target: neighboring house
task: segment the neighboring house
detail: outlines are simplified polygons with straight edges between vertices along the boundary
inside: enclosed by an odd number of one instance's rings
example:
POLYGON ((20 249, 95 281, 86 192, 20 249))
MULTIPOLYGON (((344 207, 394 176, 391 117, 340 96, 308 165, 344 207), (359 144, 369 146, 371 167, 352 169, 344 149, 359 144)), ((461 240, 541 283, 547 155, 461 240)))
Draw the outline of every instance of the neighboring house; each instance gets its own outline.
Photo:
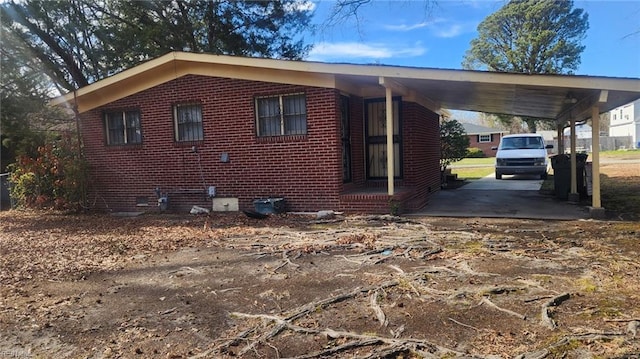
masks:
MULTIPOLYGON (((576 136, 576 151, 580 153, 588 152, 592 152, 592 127, 586 123, 582 123, 575 126, 576 136)), ((566 153, 570 153, 571 143, 571 129, 568 127, 563 130, 564 144, 566 153)))
POLYGON ((544 144, 553 146, 553 148, 547 150, 548 155, 549 154, 557 154, 558 149, 557 132, 558 131, 548 130, 537 130, 536 133, 542 136, 546 143, 544 144))
POLYGON ((504 135, 509 133, 509 131, 505 131, 469 123, 462 123, 463 126, 469 138, 470 148, 480 148, 486 157, 495 157, 497 151, 490 149, 493 147, 498 147, 500 140, 504 135))
POLYGON ((609 137, 615 137, 630 136, 632 140, 633 148, 640 149, 640 99, 622 106, 618 107, 610 111, 610 118, 609 137))
MULTIPOLYGON (((581 124, 577 124, 575 127, 576 135, 576 139, 591 139, 592 137, 592 127, 589 125, 585 123, 581 124)), ((565 128, 564 127, 563 134, 568 147, 571 135, 571 130, 569 127, 565 128)))
POLYGON ((219 205, 232 209, 253 209, 255 200, 284 198, 288 211, 336 210, 350 212, 389 213, 391 209, 403 211, 419 209, 426 204, 429 196, 440 188, 439 157, 439 115, 409 97, 393 96, 393 134, 395 193, 388 196, 385 90, 374 75, 375 83, 365 85, 330 75, 297 70, 303 62, 182 53, 172 53, 83 88, 78 93, 80 124, 85 156, 92 168, 90 202, 100 209, 116 211, 132 211, 156 208, 159 197, 168 210, 187 210, 194 205, 211 208, 214 193, 219 205))

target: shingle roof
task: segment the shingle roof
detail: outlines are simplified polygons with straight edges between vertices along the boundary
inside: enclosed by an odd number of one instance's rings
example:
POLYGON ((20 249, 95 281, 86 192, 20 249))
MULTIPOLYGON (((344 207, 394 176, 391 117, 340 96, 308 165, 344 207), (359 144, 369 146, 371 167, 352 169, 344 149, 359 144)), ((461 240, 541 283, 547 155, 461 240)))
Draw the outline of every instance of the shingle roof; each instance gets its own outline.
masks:
POLYGON ((502 130, 483 126, 469 123, 461 123, 466 131, 467 135, 484 134, 504 133, 508 133, 509 131, 502 130))
POLYGON ((331 88, 364 98, 384 97, 388 89, 392 90, 394 96, 402 96, 404 101, 415 102, 435 112, 445 109, 507 114, 556 120, 561 125, 571 119, 580 122, 592 116, 595 108, 602 113, 640 98, 640 78, 616 78, 589 76, 512 74, 508 73, 411 67, 345 64, 251 58, 220 55, 172 52, 59 97, 50 102, 55 105, 75 106, 80 113, 85 112, 186 75, 226 77, 234 79, 331 88))

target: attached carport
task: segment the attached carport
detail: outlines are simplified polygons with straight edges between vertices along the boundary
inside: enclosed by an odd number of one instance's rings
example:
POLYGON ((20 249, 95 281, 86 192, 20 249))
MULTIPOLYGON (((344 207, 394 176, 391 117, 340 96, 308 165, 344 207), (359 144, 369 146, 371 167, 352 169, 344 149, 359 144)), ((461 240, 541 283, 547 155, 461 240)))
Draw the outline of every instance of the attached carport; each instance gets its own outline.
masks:
MULTIPOLYGON (((509 73, 379 66, 342 65, 343 72, 333 69, 337 79, 344 79, 345 83, 356 83, 366 88, 368 84, 374 93, 380 91, 380 86, 384 88, 387 108, 391 108, 392 97, 400 95, 409 100, 417 102, 438 113, 443 109, 495 113, 546 119, 555 123, 560 139, 564 128, 571 127, 571 186, 569 199, 574 201, 578 198, 575 129, 576 124, 592 118, 593 140, 592 167, 592 203, 590 211, 592 217, 600 217, 605 214, 601 204, 600 185, 599 128, 599 115, 640 98, 640 79, 587 76, 555 75, 533 75, 509 73), (376 83, 372 75, 379 75, 376 83)), ((388 168, 394 169, 393 145, 389 139, 393 136, 387 134, 388 168)), ((388 195, 394 195, 393 171, 388 172, 388 195)), ((392 128, 391 111, 387 110, 387 130, 392 128)), ((559 140, 558 152, 564 153, 564 144, 559 140)))
POLYGON ((453 190, 445 190, 435 193, 432 201, 424 208, 412 215, 436 217, 468 217, 532 219, 547 220, 576 220, 589 218, 590 215, 583 206, 578 206, 567 201, 562 201, 552 196, 541 194, 540 190, 543 180, 539 176, 525 175, 516 175, 500 180, 495 179, 492 174, 453 190))

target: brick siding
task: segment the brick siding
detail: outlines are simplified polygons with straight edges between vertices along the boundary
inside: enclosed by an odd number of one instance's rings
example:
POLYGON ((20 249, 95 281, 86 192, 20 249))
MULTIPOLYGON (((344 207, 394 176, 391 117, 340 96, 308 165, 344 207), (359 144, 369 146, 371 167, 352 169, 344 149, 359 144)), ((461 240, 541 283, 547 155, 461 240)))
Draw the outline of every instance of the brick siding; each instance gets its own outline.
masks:
POLYGON ((415 193, 407 205, 407 210, 413 210, 421 208, 426 204, 431 193, 439 190, 441 178, 439 169, 440 147, 439 122, 439 115, 415 103, 405 102, 403 106, 403 133, 404 141, 403 145, 404 167, 404 185, 415 189, 415 193))
POLYGON ((492 142, 481 142, 483 143, 478 142, 479 136, 476 134, 468 136, 470 143, 469 148, 477 148, 481 149, 485 156, 486 157, 495 157, 496 151, 491 149, 491 147, 497 147, 500 141, 501 135, 497 133, 491 134, 492 142))
POLYGON ((184 209, 193 205, 210 206, 211 202, 204 195, 205 186, 215 186, 219 197, 238 197, 241 208, 252 208, 253 199, 267 197, 285 197, 290 210, 301 211, 323 208, 338 208, 337 193, 342 184, 339 138, 339 123, 335 122, 337 109, 337 91, 332 89, 305 87, 200 76, 186 76, 108 104, 83 114, 81 123, 86 155, 93 168, 92 202, 99 208, 115 210, 135 210, 137 197, 147 197, 150 206, 156 206, 157 200, 153 190, 157 187, 169 193, 170 209, 184 209), (254 95, 275 95, 299 92, 306 93, 308 135, 259 139, 255 134, 254 95), (107 146, 105 142, 103 112, 111 109, 140 109, 143 144, 135 146, 107 146), (190 102, 202 103, 204 141, 175 143, 173 124, 173 104, 190 102), (230 161, 224 164, 220 159, 223 153, 228 153, 230 161), (204 193, 189 193, 195 189, 202 189, 204 193), (194 145, 198 152, 191 152, 194 145))
MULTIPOLYGON (((314 211, 325 209, 370 212, 388 211, 388 202, 376 200, 371 204, 341 202, 340 193, 350 186, 366 186, 363 139, 363 99, 355 96, 350 97, 352 156, 352 183, 344 185, 342 179, 340 124, 340 94, 338 90, 203 76, 188 75, 143 91, 82 114, 81 125, 85 154, 92 167, 92 186, 90 192, 90 202, 97 210, 128 211, 146 209, 135 206, 137 202, 148 202, 147 210, 157 210, 155 188, 169 195, 169 210, 184 211, 195 205, 211 208, 211 200, 206 197, 206 187, 215 185, 218 197, 237 197, 241 209, 251 209, 255 198, 284 197, 289 211, 314 211), (307 120, 307 135, 276 137, 256 137, 254 96, 300 93, 306 94, 307 120), (103 116, 105 111, 139 109, 143 139, 142 144, 126 146, 106 146, 103 116), (203 129, 203 141, 179 143, 174 140, 173 105, 196 102, 202 105, 203 129), (229 162, 220 161, 223 153, 229 154, 229 162)), ((403 104, 405 179, 401 182, 417 189, 402 197, 410 208, 418 208, 425 204, 429 192, 439 188, 438 157, 438 116, 415 104, 403 104)))

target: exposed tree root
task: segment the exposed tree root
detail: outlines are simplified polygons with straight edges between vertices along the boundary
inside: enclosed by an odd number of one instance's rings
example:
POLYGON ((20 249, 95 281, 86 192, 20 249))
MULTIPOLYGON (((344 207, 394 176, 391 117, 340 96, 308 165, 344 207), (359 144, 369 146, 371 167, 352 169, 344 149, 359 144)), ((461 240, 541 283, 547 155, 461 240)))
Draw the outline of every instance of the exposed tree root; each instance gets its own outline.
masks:
POLYGON ((451 318, 449 318, 447 319, 455 323, 464 327, 466 327, 472 329, 476 331, 480 331, 481 330, 473 326, 465 324, 451 318))
MULTIPOLYGON (((297 333, 301 333, 309 335, 321 335, 333 339, 343 338, 347 339, 351 339, 351 341, 342 345, 311 353, 291 358, 300 359, 321 358, 354 348, 382 344, 386 344, 389 346, 383 350, 392 354, 405 350, 418 351, 427 353, 431 356, 439 357, 443 355, 450 355, 461 356, 463 353, 447 348, 438 345, 426 340, 407 338, 402 339, 381 337, 376 335, 366 335, 343 331, 337 331, 329 328, 321 329, 316 329, 301 327, 288 322, 285 319, 270 315, 237 313, 232 313, 232 316, 256 319, 257 318, 274 322, 277 327, 282 327, 297 333)), ((259 342, 255 341, 245 347, 238 355, 242 355, 252 348, 259 342)), ((481 358, 475 356, 469 358, 481 358)), ((376 355, 380 354, 379 350, 376 355)))
MULTIPOLYGON (((300 266, 298 265, 293 263, 287 255, 288 251, 284 250, 286 251, 283 251, 282 256, 284 261, 277 267, 272 271, 275 272, 288 264, 292 267, 297 268, 300 266)), ((301 254, 298 251, 298 253, 294 259, 300 257, 301 254)))
POLYGON ((356 348, 380 344, 380 342, 376 337, 372 339, 354 340, 338 346, 329 348, 324 350, 306 354, 290 358, 288 359, 302 359, 321 358, 329 356, 340 353, 340 352, 356 348))
POLYGON ((621 337, 625 335, 624 333, 611 332, 613 333, 588 333, 566 336, 547 347, 538 350, 517 355, 514 359, 542 359, 547 357, 555 349, 575 341, 585 342, 602 341, 606 341, 621 337))
MULTIPOLYGON (((361 288, 357 288, 349 292, 322 300, 306 304, 292 311, 283 318, 265 315, 256 315, 252 318, 261 318, 276 322, 276 325, 268 332, 262 334, 256 339, 242 349, 238 355, 242 355, 254 348, 256 344, 276 336, 290 324, 294 321, 310 313, 319 308, 351 298, 359 294, 386 288, 398 285, 399 281, 392 280, 376 286, 361 288)), ((216 353, 220 348, 227 347, 233 343, 237 343, 239 340, 244 339, 250 334, 258 331, 260 328, 253 328, 249 330, 241 333, 243 335, 224 343, 214 350, 216 353)), ((239 313, 232 313, 231 316, 246 317, 252 317, 251 315, 239 313)))
POLYGON ((370 304, 373 311, 376 316, 377 320, 380 322, 380 326, 386 326, 388 325, 388 321, 385 315, 385 314, 381 308, 378 304, 377 301, 379 293, 379 290, 373 291, 370 297, 370 304))
POLYGON ((571 294, 567 293, 564 293, 560 295, 555 297, 554 297, 543 305, 541 311, 541 324, 547 327, 552 330, 556 328, 557 326, 554 320, 550 317, 549 312, 549 308, 552 306, 556 306, 569 299, 571 294))
MULTIPOLYGON (((303 317, 317 310, 338 302, 352 298, 362 293, 370 293, 370 305, 382 327, 389 323, 378 303, 378 294, 386 288, 398 286, 402 280, 394 279, 375 286, 359 288, 328 298, 306 304, 280 316, 264 314, 229 313, 231 317, 255 319, 262 319, 263 323, 244 331, 237 336, 206 352, 206 354, 225 352, 229 346, 236 345, 240 342, 248 343, 236 354, 241 356, 256 348, 258 344, 268 345, 268 340, 276 336, 285 330, 310 335, 323 335, 329 338, 338 338, 349 339, 350 341, 342 345, 295 357, 295 359, 328 357, 337 353, 355 348, 383 344, 388 346, 383 349, 373 349, 372 357, 380 357, 381 353, 400 353, 406 351, 414 352, 426 357, 437 357, 444 354, 453 355, 463 355, 457 351, 443 347, 426 340, 406 338, 398 338, 404 329, 399 328, 397 333, 392 332, 393 338, 388 338, 375 335, 365 335, 335 330, 327 328, 323 329, 307 328, 294 324, 295 320, 303 317)), ((410 280, 422 276, 426 272, 418 272, 402 276, 410 280)), ((413 290, 419 294, 418 290, 413 286, 413 290)), ((403 279, 402 283, 406 283, 403 279)))
POLYGON ((495 309, 503 312, 516 317, 523 320, 526 320, 526 316, 504 308, 502 308, 498 306, 492 302, 486 297, 483 297, 479 304, 485 304, 495 309))

